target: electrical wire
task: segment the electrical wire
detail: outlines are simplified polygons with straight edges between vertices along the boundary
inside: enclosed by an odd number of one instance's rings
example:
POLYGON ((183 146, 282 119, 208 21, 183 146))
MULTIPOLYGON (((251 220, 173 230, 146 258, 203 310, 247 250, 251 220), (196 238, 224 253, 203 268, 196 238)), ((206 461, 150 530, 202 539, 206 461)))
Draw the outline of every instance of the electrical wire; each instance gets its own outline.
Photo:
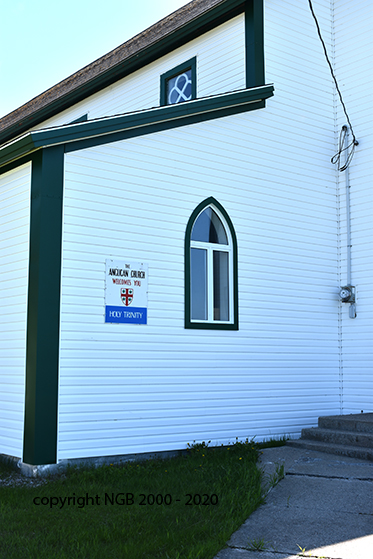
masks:
POLYGON ((313 9, 312 1, 308 0, 311 13, 314 19, 319 37, 323 48, 326 60, 329 66, 332 77, 334 81, 337 92, 352 135, 352 142, 347 147, 343 148, 343 144, 347 131, 347 127, 343 125, 341 132, 339 142, 339 150, 331 159, 332 164, 338 164, 339 171, 343 171, 346 170, 350 163, 354 154, 355 148, 359 143, 356 138, 344 103, 332 65, 329 59, 325 43, 322 37, 321 30, 317 18, 313 9), (350 150, 346 158, 345 164, 341 166, 341 157, 342 151, 350 150))
POLYGON ((355 147, 359 143, 355 140, 352 140, 350 144, 344 148, 343 147, 348 130, 347 125, 343 125, 341 130, 339 139, 339 143, 338 152, 331 158, 331 162, 338 165, 338 170, 341 172, 345 171, 348 167, 354 155, 355 147), (346 151, 347 152, 344 164, 342 164, 341 159, 342 153, 346 151))

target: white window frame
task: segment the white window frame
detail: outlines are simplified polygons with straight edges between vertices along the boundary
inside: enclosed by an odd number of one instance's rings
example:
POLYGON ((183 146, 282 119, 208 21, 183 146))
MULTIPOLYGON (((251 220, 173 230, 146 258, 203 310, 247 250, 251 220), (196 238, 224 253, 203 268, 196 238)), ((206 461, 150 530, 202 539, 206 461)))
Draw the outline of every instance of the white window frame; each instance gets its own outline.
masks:
MULTIPOLYGON (((233 324, 234 318, 234 289, 233 266, 233 242, 229 227, 222 213, 212 203, 202 209, 194 220, 193 226, 203 212, 210 208, 217 214, 223 225, 228 241, 228 245, 208 242, 196 241, 191 239, 190 244, 190 251, 194 248, 206 250, 207 254, 207 269, 206 273, 207 279, 207 320, 195 319, 191 318, 191 323, 222 324, 233 324), (213 251, 218 251, 228 253, 228 285, 229 321, 218 320, 214 319, 214 283, 213 260, 213 251)), ((190 277, 190 286, 192 294, 192 277, 190 277)))

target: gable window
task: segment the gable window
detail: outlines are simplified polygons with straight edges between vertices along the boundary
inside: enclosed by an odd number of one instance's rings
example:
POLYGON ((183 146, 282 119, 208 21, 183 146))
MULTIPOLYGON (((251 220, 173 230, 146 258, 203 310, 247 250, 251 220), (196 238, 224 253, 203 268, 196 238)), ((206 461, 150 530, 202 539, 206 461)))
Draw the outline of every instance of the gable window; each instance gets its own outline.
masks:
POLYGON ((195 57, 187 61, 170 70, 161 76, 161 86, 160 105, 166 105, 176 104, 191 100, 196 98, 196 59, 195 57))
POLYGON ((236 237, 233 226, 229 217, 222 206, 212 197, 203 202, 194 210, 187 226, 185 241, 185 328, 221 329, 238 329, 237 257, 237 246, 236 237))

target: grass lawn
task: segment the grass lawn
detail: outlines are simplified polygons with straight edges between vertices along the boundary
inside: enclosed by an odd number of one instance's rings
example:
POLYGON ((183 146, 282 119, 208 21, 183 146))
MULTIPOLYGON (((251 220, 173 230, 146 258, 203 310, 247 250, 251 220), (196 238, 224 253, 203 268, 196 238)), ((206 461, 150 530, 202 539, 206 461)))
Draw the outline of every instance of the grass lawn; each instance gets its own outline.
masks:
MULTIPOLYGON (((141 559, 212 559, 225 544, 231 535, 262 502, 261 474, 256 465, 260 447, 248 441, 227 447, 207 447, 204 443, 190 448, 187 455, 165 460, 152 460, 115 466, 106 466, 95 469, 69 469, 64 475, 50 479, 41 486, 0 486, 0 557, 8 559, 30 558, 41 559, 94 559, 141 559)), ((5 477, 0 469, 0 477, 5 477)))

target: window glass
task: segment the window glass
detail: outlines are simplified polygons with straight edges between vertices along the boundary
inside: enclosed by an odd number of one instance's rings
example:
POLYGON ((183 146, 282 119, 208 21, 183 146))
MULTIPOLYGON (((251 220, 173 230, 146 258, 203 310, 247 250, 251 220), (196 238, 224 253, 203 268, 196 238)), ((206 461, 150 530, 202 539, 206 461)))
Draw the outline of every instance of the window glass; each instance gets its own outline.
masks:
POLYGON ((237 240, 233 225, 228 214, 218 201, 211 196, 197 206, 188 220, 185 236, 185 327, 190 328, 224 330, 238 330, 238 289, 237 266, 237 240))
POLYGON ((208 207, 200 214, 195 222, 192 230, 191 239, 197 241, 207 242, 228 245, 228 239, 223 225, 220 219, 211 207, 208 207))
POLYGON ((214 312, 214 320, 223 321, 229 321, 229 259, 229 255, 227 252, 219 251, 213 251, 213 290, 214 312))
POLYGON ((207 250, 192 248, 191 251, 191 318, 197 320, 207 320, 207 250))
POLYGON ((187 101, 192 99, 192 71, 193 70, 189 69, 178 75, 167 80, 167 104, 176 104, 182 102, 187 101))

